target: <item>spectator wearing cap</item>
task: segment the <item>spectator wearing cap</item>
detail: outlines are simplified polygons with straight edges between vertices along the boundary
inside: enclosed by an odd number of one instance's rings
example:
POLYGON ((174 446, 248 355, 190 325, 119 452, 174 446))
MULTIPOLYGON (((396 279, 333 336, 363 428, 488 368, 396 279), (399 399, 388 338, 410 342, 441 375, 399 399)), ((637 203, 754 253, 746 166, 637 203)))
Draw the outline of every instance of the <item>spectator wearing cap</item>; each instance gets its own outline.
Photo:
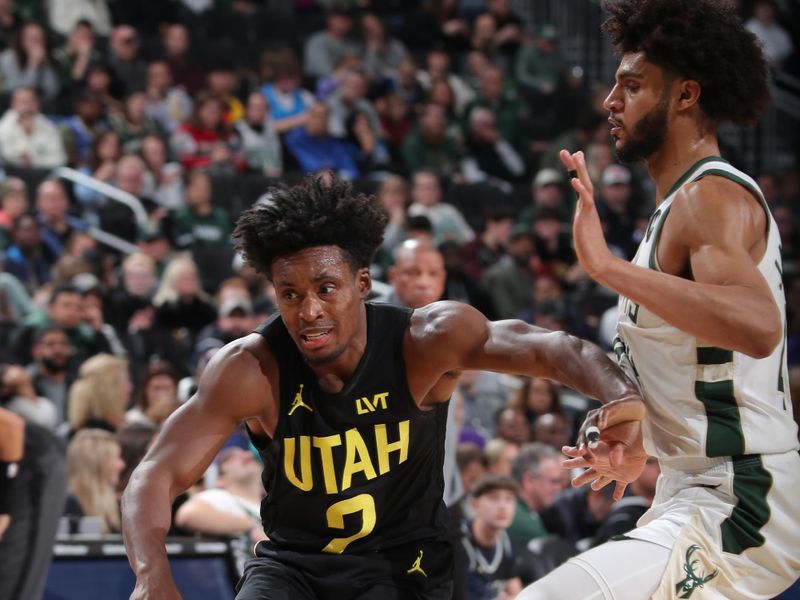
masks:
POLYGON ((210 176, 202 170, 196 169, 188 172, 185 177, 186 205, 173 213, 170 230, 173 244, 178 249, 192 249, 204 247, 221 246, 229 244, 231 231, 230 216, 226 210, 213 204, 212 198, 213 190, 210 176))
POLYGON ((565 197, 563 186, 566 179, 560 170, 547 167, 539 170, 533 178, 531 190, 532 202, 521 211, 518 221, 519 225, 532 226, 536 209, 541 206, 545 206, 564 211, 565 197))
POLYGON ((303 64, 305 74, 310 77, 315 78, 324 76, 332 72, 339 61, 344 55, 353 52, 358 52, 358 46, 347 39, 352 27, 352 19, 349 13, 343 10, 329 10, 326 19, 326 28, 309 36, 305 43, 303 64))
POLYGON ((493 598, 513 598, 523 589, 517 564, 520 551, 512 542, 507 531, 514 517, 518 485, 510 476, 497 474, 485 474, 476 481, 469 498, 469 505, 474 518, 462 522, 460 543, 456 548, 456 576, 464 579, 455 583, 455 587, 465 589, 464 597, 469 600, 481 600, 493 598))
POLYGON ((109 40, 109 53, 107 59, 107 63, 115 79, 115 85, 119 87, 123 95, 127 95, 136 90, 143 89, 146 79, 146 63, 139 58, 139 39, 136 31, 131 25, 118 25, 112 31, 109 40))
POLYGON ((6 249, 11 243, 11 232, 16 217, 28 211, 27 187, 25 183, 22 179, 15 177, 6 177, 4 181, 0 184, 0 252, 6 249))
POLYGON ((206 327, 198 334, 195 346, 195 354, 199 354, 199 350, 212 346, 212 340, 218 342, 219 347, 249 334, 253 328, 254 309, 249 298, 242 296, 230 296, 221 302, 219 307, 216 321, 206 327))
POLYGON ((532 300, 532 290, 538 259, 533 233, 529 228, 517 225, 511 232, 507 254, 487 270, 482 280, 482 285, 490 295, 499 319, 508 319, 517 318, 521 311, 530 305, 532 300))
POLYGON ((281 143, 270 110, 269 104, 265 96, 259 90, 249 93, 243 118, 235 124, 235 128, 241 140, 245 160, 250 171, 270 177, 279 177, 283 171, 281 143))
POLYGON ((627 260, 631 260, 636 252, 639 241, 635 236, 638 226, 637 220, 641 218, 636 203, 632 202, 633 195, 630 170, 626 167, 615 163, 606 167, 602 173, 597 208, 604 229, 605 237, 609 245, 616 250, 617 254, 627 260))
POLYGON ((54 168, 66 164, 67 158, 61 136, 56 125, 49 119, 40 113, 39 99, 35 90, 28 87, 19 87, 13 90, 10 107, 0 119, 0 159, 15 166, 39 168, 54 168))

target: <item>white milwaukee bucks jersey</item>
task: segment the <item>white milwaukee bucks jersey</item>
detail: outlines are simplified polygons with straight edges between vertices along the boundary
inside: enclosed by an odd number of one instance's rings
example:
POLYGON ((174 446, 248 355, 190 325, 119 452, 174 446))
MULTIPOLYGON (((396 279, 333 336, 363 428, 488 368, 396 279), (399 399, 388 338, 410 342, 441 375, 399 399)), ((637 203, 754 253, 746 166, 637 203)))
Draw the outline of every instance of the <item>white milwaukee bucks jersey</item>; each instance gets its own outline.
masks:
MULTIPOLYGON (((614 349, 623 366, 638 379, 647 404, 648 414, 644 423, 645 445, 649 454, 662 458, 675 457, 729 456, 779 453, 798 448, 796 426, 793 420, 785 353, 785 340, 766 358, 756 359, 741 353, 715 347, 669 324, 645 308, 621 296, 619 303, 618 333, 614 349)), ((633 263, 641 267, 659 270, 656 251, 659 235, 678 190, 684 185, 708 175, 722 176, 737 182, 753 193, 763 203, 768 219, 767 248, 757 267, 765 278, 780 310, 785 332, 785 302, 781 276, 780 242, 777 227, 755 182, 721 158, 709 157, 697 162, 676 183, 655 211, 633 263)))

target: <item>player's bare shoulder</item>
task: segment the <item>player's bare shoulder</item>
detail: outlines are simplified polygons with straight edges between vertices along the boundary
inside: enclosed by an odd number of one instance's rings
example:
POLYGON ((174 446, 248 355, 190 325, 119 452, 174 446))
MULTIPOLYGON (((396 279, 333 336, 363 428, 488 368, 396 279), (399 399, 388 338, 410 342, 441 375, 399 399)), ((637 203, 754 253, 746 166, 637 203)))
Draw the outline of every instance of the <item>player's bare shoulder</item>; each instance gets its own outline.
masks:
POLYGON ((254 417, 264 417, 273 403, 273 387, 271 383, 277 381, 277 365, 262 335, 254 333, 232 341, 215 353, 204 370, 198 386, 198 397, 202 402, 235 415, 239 419, 254 417))
POLYGON ((456 365, 462 362, 460 358, 469 353, 471 349, 485 341, 488 331, 487 326, 488 322, 482 314, 470 305, 452 301, 439 301, 415 310, 409 326, 409 341, 412 348, 422 359, 432 361, 437 364, 444 362, 456 365))

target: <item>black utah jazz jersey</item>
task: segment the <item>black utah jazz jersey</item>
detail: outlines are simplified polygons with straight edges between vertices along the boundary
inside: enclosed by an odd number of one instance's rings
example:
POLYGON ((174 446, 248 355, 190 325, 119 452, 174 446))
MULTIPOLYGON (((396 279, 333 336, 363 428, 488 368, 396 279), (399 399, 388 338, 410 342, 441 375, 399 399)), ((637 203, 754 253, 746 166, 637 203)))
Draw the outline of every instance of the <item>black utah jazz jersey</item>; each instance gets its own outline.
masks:
POLYGON ((425 412, 417 407, 409 391, 403 354, 403 339, 412 311, 383 304, 367 304, 367 345, 353 376, 338 394, 324 393, 278 315, 259 327, 279 365, 280 413, 272 441, 261 450, 265 465, 263 481, 268 494, 262 502, 261 515, 267 535, 275 547, 302 552, 353 553, 381 552, 405 544, 443 539, 446 525, 445 508, 442 500, 444 439, 447 407, 445 403, 425 412))

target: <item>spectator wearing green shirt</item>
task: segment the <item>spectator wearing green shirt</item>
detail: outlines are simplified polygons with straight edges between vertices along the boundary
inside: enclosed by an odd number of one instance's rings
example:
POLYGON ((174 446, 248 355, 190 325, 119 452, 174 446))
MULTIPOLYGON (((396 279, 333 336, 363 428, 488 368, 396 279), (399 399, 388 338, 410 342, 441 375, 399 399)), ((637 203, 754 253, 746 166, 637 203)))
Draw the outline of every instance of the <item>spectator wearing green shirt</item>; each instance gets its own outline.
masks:
POLYGON ((185 179, 186 201, 186 206, 175 211, 172 216, 171 231, 172 242, 175 247, 181 249, 193 249, 201 247, 218 246, 228 246, 231 231, 230 216, 224 208, 212 206, 212 186, 210 176, 202 170, 193 170, 188 172, 185 179))
POLYGON ((525 444, 521 447, 518 456, 512 461, 511 472, 512 476, 517 482, 519 487, 514 518, 507 532, 512 540, 525 544, 532 539, 544 536, 548 534, 538 512, 552 505, 555 498, 564 488, 565 481, 558 452, 550 446, 538 442, 525 444))
POLYGON ((447 117, 443 106, 429 102, 424 107, 419 119, 419 123, 407 136, 403 145, 403 156, 407 167, 413 171, 426 167, 434 170, 437 174, 447 176, 460 172, 460 164, 464 154, 463 141, 447 128, 447 117))

